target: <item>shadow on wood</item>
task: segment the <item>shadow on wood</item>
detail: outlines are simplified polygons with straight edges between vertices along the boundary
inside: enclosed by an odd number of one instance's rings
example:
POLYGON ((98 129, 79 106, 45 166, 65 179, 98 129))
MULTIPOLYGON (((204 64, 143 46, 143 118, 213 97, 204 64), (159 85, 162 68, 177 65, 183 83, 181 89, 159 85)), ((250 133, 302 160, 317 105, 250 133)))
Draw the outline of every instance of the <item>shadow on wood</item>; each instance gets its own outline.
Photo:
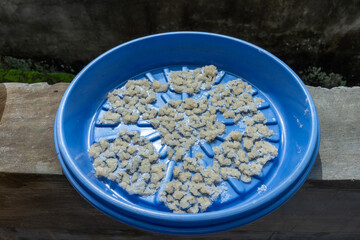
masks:
MULTIPOLYGON (((31 239, 42 238, 48 238, 46 234, 54 234, 54 238, 65 239, 76 239, 90 237, 96 238, 122 236, 118 239, 168 239, 169 235, 151 233, 128 226, 112 219, 94 208, 81 197, 69 183, 64 176, 54 175, 4 174, 0 175, 0 226, 4 234, 17 237, 26 236, 31 239)), ((326 233, 322 238, 344 236, 360 238, 359 224, 360 220, 360 209, 357 205, 360 201, 360 182, 336 181, 338 185, 331 183, 327 185, 322 181, 309 181, 292 198, 276 211, 261 219, 248 225, 224 233, 206 235, 206 239, 221 239, 225 236, 234 237, 243 237, 252 239, 269 237, 271 233, 276 233, 277 239, 285 239, 286 236, 290 237, 297 236, 297 232, 304 237, 314 237, 321 233, 326 233)), ((193 239, 203 239, 204 235, 190 238, 193 239)), ((185 239, 179 236, 171 239, 185 239)))

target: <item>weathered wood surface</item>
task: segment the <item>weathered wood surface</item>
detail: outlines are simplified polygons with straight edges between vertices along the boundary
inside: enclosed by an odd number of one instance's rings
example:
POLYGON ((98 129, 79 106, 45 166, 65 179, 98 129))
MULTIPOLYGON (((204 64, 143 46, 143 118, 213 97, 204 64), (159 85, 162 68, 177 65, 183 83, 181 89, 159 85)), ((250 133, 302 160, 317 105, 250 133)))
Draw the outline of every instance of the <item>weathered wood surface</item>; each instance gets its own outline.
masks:
POLYGON ((249 225, 223 233, 188 237, 163 235, 142 231, 118 222, 106 216, 87 203, 74 189, 62 174, 53 145, 53 127, 56 109, 68 84, 58 84, 50 86, 46 84, 31 84, 6 83, 0 85, 0 239, 133 239, 137 240, 152 239, 352 239, 360 239, 360 153, 360 130, 359 126, 360 111, 360 88, 342 88, 328 89, 308 87, 316 104, 320 119, 321 129, 321 141, 318 159, 307 182, 287 203, 271 214, 249 225))
POLYGON ((325 181, 311 181, 306 183, 292 198, 276 211, 265 217, 249 225, 222 233, 194 237, 172 236, 152 233, 136 229, 116 221, 98 211, 83 199, 62 175, 0 174, 0 201, 0 240, 3 233, 19 237, 34 233, 33 238, 52 239, 80 239, 90 236, 95 239, 104 237, 124 239, 206 239, 268 239, 272 234, 274 239, 285 239, 289 237, 320 239, 334 239, 342 237, 360 237, 360 210, 359 206, 360 198, 359 182, 344 182, 335 184, 325 181))
MULTIPOLYGON (((54 148, 53 137, 53 128, 56 111, 62 96, 68 85, 64 83, 49 85, 45 83, 36 84, 7 83, 0 86, 0 117, 3 112, 0 122, 0 172, 50 174, 62 174, 54 148)), ((317 107, 321 128, 321 141, 318 159, 309 178, 313 180, 329 180, 360 179, 360 126, 360 87, 326 89, 322 88, 308 87, 317 107)))
POLYGON ((192 237, 186 236, 177 236, 177 237, 165 235, 152 235, 146 234, 134 237, 133 235, 126 235, 123 231, 119 230, 108 231, 104 234, 87 230, 74 230, 70 231, 64 230, 54 230, 50 231, 47 229, 42 229, 6 228, 0 228, 0 238, 5 239, 43 239, 80 240, 92 239, 123 240, 129 239, 136 240, 146 240, 155 239, 159 240, 164 239, 168 240, 171 239, 177 240, 178 239, 184 239, 188 240, 192 239, 203 240, 232 240, 230 239, 239 240, 317 240, 359 240, 359 235, 355 233, 304 233, 282 232, 254 232, 250 233, 246 232, 231 232, 216 234, 192 237))

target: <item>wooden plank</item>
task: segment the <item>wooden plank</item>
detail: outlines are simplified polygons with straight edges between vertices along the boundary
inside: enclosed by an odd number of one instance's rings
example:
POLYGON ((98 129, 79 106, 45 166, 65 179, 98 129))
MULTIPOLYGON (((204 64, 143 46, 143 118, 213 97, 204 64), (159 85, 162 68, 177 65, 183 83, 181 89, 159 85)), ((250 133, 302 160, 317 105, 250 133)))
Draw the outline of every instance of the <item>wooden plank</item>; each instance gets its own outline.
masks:
POLYGON ((173 236, 151 233, 134 228, 113 220, 97 210, 85 201, 73 188, 62 174, 53 145, 53 124, 57 107, 68 84, 57 84, 50 86, 46 84, 30 84, 7 83, 0 85, 0 173, 0 239, 81 239, 98 238, 123 239, 233 239, 360 239, 360 210, 358 206, 360 199, 360 164, 358 150, 360 146, 360 130, 357 126, 359 122, 360 96, 360 88, 342 88, 328 89, 308 87, 313 97, 319 113, 322 137, 319 156, 307 183, 283 206, 269 215, 249 225, 223 233, 188 237, 173 236))
POLYGON ((230 232, 207 235, 195 236, 173 236, 158 234, 149 235, 147 234, 129 235, 120 230, 115 230, 102 232, 98 232, 90 229, 73 230, 51 229, 37 229, 15 228, 0 228, 0 239, 42 239, 75 240, 97 239, 118 240, 125 240, 129 239, 133 240, 168 239, 183 239, 189 240, 193 239, 212 240, 218 239, 227 240, 235 239, 258 240, 304 240, 304 239, 309 240, 358 240, 360 236, 360 233, 313 233, 291 232, 230 232))
MULTIPOLYGON (((53 124, 58 105, 68 84, 64 83, 49 85, 45 83, 35 84, 7 83, 0 88, 0 114, 3 108, 3 113, 0 122, 0 172, 50 174, 62 174, 53 145, 53 124)), ((321 141, 318 159, 309 178, 313 180, 329 180, 360 179, 360 165, 358 148, 360 150, 360 130, 358 126, 360 117, 360 87, 326 89, 322 88, 308 87, 312 95, 318 111, 321 127, 321 141)))
MULTIPOLYGON (((131 227, 116 221, 98 211, 82 198, 68 182, 64 176, 58 175, 3 174, 0 177, 0 228, 22 229, 26 232, 37 231, 32 229, 47 229, 57 234, 69 236, 73 233, 77 236, 97 236, 101 234, 112 236, 117 234, 138 239, 168 238, 169 236, 161 234, 154 234, 131 227)), ((360 198, 360 182, 336 181, 337 185, 325 181, 309 181, 292 198, 276 211, 255 222, 243 227, 226 232, 231 236, 241 236, 247 233, 267 233, 278 232, 301 233, 356 233, 360 238, 360 210, 359 206, 360 198)), ((216 239, 221 238, 223 234, 210 234, 205 238, 216 239)), ((182 237, 172 237, 172 239, 182 239, 182 237)), ((199 239, 204 237, 194 238, 199 239)))

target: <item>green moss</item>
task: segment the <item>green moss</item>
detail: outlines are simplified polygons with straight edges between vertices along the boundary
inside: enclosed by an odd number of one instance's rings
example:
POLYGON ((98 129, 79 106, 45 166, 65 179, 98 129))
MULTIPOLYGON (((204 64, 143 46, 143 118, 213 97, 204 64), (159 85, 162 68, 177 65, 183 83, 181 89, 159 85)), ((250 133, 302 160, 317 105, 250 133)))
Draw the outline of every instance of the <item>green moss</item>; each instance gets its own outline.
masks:
POLYGON ((16 58, 9 56, 1 56, 0 54, 0 69, 4 69, 8 70, 15 69, 25 71, 35 71, 43 73, 52 73, 61 72, 74 73, 75 71, 70 65, 66 65, 62 64, 60 65, 50 60, 38 60, 30 59, 16 58))
POLYGON ((60 82, 71 82, 74 77, 74 75, 66 73, 45 73, 33 71, 25 71, 14 69, 7 70, 1 69, 0 70, 0 82, 14 82, 29 83, 46 82, 50 84, 52 84, 60 82))
POLYGON ((332 73, 328 74, 328 73, 323 72, 321 68, 313 67, 309 67, 304 71, 300 72, 301 77, 305 84, 313 86, 319 86, 327 88, 329 88, 341 86, 345 86, 346 82, 340 74, 332 73))

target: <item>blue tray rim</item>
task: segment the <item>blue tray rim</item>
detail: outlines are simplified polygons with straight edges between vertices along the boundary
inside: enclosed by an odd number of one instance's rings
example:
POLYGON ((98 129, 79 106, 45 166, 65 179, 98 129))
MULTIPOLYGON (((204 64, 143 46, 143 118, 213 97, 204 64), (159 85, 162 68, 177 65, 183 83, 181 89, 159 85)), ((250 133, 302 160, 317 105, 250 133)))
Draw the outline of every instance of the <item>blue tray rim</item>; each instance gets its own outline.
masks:
MULTIPOLYGON (((64 95, 60 103, 54 130, 56 133, 55 143, 58 148, 58 156, 62 158, 63 166, 67 165, 68 170, 72 172, 79 179, 70 180, 74 186, 77 180, 82 183, 92 193, 112 205, 126 212, 137 214, 148 219, 150 214, 152 220, 160 218, 176 223, 180 218, 182 223, 191 223, 218 219, 225 220, 235 214, 243 213, 260 208, 272 199, 276 199, 280 194, 284 193, 293 182, 305 177, 304 181, 309 173, 302 175, 310 170, 314 161, 311 161, 315 152, 315 159, 317 154, 320 137, 320 126, 316 109, 310 94, 301 80, 284 62, 265 50, 250 43, 228 36, 218 34, 202 32, 171 32, 152 35, 136 39, 120 45, 106 52, 98 57, 85 67, 75 78, 69 86, 64 95), (65 147, 64 137, 62 130, 62 115, 64 107, 67 101, 67 96, 71 94, 72 89, 76 86, 77 81, 85 71, 92 66, 98 61, 105 56, 120 48, 130 44, 150 38, 154 38, 169 35, 181 35, 183 34, 188 35, 192 34, 207 35, 224 38, 244 44, 262 52, 275 61, 288 71, 294 78, 300 86, 307 97, 310 111, 312 118, 312 129, 309 147, 304 156, 304 160, 299 165, 297 169, 284 181, 269 193, 260 198, 254 204, 247 204, 213 212, 207 212, 199 214, 181 214, 165 213, 160 211, 143 209, 138 207, 130 206, 107 195, 98 188, 90 183, 79 169, 77 169, 65 147)), ((300 185, 293 191, 294 194, 300 185)))

